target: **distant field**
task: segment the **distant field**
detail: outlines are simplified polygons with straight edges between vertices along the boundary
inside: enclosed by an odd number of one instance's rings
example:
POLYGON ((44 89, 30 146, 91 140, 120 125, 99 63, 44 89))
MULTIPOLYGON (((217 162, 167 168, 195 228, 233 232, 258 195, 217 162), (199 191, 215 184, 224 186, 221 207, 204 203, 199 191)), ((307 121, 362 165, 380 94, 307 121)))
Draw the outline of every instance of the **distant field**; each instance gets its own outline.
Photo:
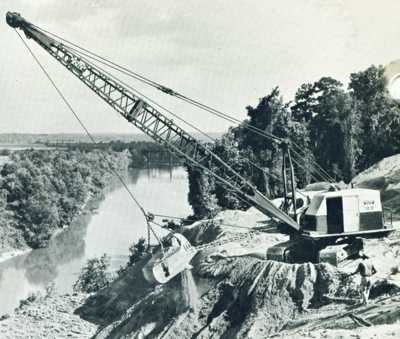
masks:
MULTIPOLYGON (((65 143, 86 143, 90 141, 85 134, 30 134, 8 133, 0 133, 0 146, 3 146, 3 149, 12 145, 18 144, 18 146, 23 145, 22 147, 29 148, 33 144, 42 144, 42 146, 49 143, 51 144, 58 143, 56 144, 65 143)), ((123 142, 148 141, 153 141, 149 137, 143 134, 94 134, 94 139, 98 142, 109 142, 118 140, 123 142)), ((207 140, 204 136, 198 133, 191 133, 194 138, 205 141, 207 140)), ((213 138, 219 138, 223 133, 208 133, 213 138)))
MULTIPOLYGON (((28 145, 36 143, 40 144, 55 143, 84 143, 90 141, 85 134, 30 134, 8 133, 0 134, 0 145, 5 144, 23 144, 28 145)), ((138 141, 148 141, 150 140, 147 136, 134 134, 130 135, 126 134, 95 134, 94 137, 97 142, 108 142, 118 140, 125 142, 138 141)))
POLYGON ((30 149, 40 150, 53 149, 57 147, 49 147, 45 145, 33 143, 31 144, 4 144, 0 143, 0 150, 8 150, 12 151, 30 149))

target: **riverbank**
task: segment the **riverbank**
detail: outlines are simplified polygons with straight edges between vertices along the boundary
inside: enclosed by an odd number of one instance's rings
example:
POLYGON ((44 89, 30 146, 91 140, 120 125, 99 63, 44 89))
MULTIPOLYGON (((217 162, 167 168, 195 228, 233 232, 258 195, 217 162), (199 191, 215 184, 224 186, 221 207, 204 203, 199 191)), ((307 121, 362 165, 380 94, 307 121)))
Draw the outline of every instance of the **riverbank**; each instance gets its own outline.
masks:
MULTIPOLYGON (((74 283, 83 264, 89 259, 107 253, 111 258, 111 266, 115 269, 124 264, 121 260, 129 254, 129 246, 139 238, 145 235, 145 221, 140 211, 129 198, 124 188, 108 177, 108 188, 104 189, 105 199, 92 197, 73 225, 59 231, 52 238, 48 248, 34 250, 26 256, 22 256, 12 259, 3 266, 3 273, 0 277, 0 311, 0 317, 7 312, 10 317, 0 322, 0 330, 4 327, 5 338, 61 338, 67 337, 86 338, 90 337, 89 333, 82 330, 80 335, 70 332, 77 320, 70 310, 67 318, 52 305, 61 305, 73 295, 66 288, 74 283), (37 300, 22 309, 18 308, 20 301, 27 298, 32 293, 43 292, 54 281, 55 293, 49 300, 37 300), (57 335, 52 337, 46 328, 53 326, 47 318, 57 321, 63 321, 65 326, 56 328, 61 332, 53 332, 57 335), (27 330, 23 331, 19 328, 14 337, 13 329, 20 321, 27 330), (35 319, 36 310, 41 314, 44 319, 35 319), (38 329, 31 330, 33 326, 38 329)), ((172 215, 183 216, 190 214, 190 209, 185 199, 187 195, 187 179, 185 169, 173 169, 172 175, 168 170, 160 169, 131 171, 126 180, 129 188, 149 211, 157 211, 162 214, 171 213, 172 215), (153 198, 157 195, 158 199, 153 198)), ((94 325, 82 320, 81 325, 90 332, 94 325)), ((84 296, 75 303, 76 309, 84 303, 84 296)))
MULTIPOLYGON (((52 280, 57 276, 51 273, 58 271, 57 265, 62 265, 64 261, 73 260, 77 255, 81 255, 84 249, 82 246, 86 228, 90 221, 92 216, 104 199, 104 192, 100 191, 95 194, 90 194, 81 208, 70 224, 66 227, 57 229, 52 235, 48 247, 40 249, 35 249, 27 248, 4 251, 0 256, 0 278, 3 273, 6 275, 10 267, 18 267, 28 276, 27 280, 32 279, 33 287, 39 283, 41 287, 37 286, 32 290, 25 290, 27 287, 26 282, 19 280, 15 282, 16 286, 21 286, 22 295, 13 302, 13 306, 7 304, 5 300, 1 300, 7 305, 0 304, 0 318, 6 314, 11 315, 17 314, 22 311, 15 307, 29 295, 42 294, 47 288, 47 284, 52 284, 52 280), (76 247, 69 254, 66 246, 64 249, 64 242, 68 243, 72 237, 76 247), (41 266, 45 267, 43 272, 41 266)), ((44 298, 36 300, 36 303, 40 303, 44 298)), ((58 294, 61 299, 62 303, 63 296, 58 294)), ((9 288, 8 282, 5 289, 9 288)), ((112 182, 110 177, 108 182, 112 182)), ((2 284, 0 288, 5 288, 2 284)), ((53 295, 53 300, 57 297, 53 295)), ((107 186, 107 189, 111 188, 107 186)))
MULTIPOLYGON (((61 294, 72 293, 72 286, 75 282, 83 265, 90 259, 99 257, 105 253, 111 258, 111 264, 110 269, 114 271, 126 263, 129 253, 129 247, 141 237, 146 237, 146 224, 142 213, 132 201, 126 191, 115 178, 109 176, 107 180, 107 186, 103 189, 104 197, 99 195, 92 196, 80 214, 69 227, 59 228, 50 240, 48 247, 34 250, 27 254, 15 257, 0 264, 0 316, 5 313, 12 313, 22 299, 26 299, 30 293, 43 292, 47 285, 54 282, 56 293, 61 294)), ((184 168, 178 168, 171 171, 164 169, 155 169, 129 170, 125 179, 129 188, 148 211, 185 217, 191 213, 190 206, 186 203, 187 189, 187 176, 184 168)))
MULTIPOLYGON (((105 180, 108 184, 104 189, 95 193, 89 192, 84 202, 76 214, 71 221, 70 225, 66 225, 62 228, 55 229, 51 236, 51 239, 63 232, 67 229, 73 224, 79 222, 78 220, 85 214, 90 214, 95 212, 101 202, 104 198, 104 191, 110 188, 111 184, 112 178, 111 176, 106 176, 105 180)), ((13 248, 9 245, 5 248, 0 249, 0 264, 6 261, 16 257, 25 255, 29 253, 34 249, 27 245, 20 239, 18 248, 13 248)), ((7 239, 1 239, 4 241, 7 239)), ((14 238, 13 234, 11 237, 14 238)))
POLYGON ((0 252, 10 252, 17 249, 34 248, 34 249, 47 247, 52 236, 70 224, 82 211, 91 197, 103 193, 111 183, 111 173, 115 171, 122 173, 127 171, 130 163, 129 152, 125 151, 117 152, 109 150, 102 151, 94 150, 84 152, 78 149, 69 151, 57 150, 33 150, 14 152, 10 154, 10 161, 1 167, 0 186, 0 252))
MULTIPOLYGON (((71 225, 73 224, 79 222, 76 220, 84 214, 89 213, 95 213, 95 212, 102 200, 104 200, 104 191, 108 189, 110 185, 111 187, 110 181, 112 181, 112 177, 110 176, 105 180, 108 184, 103 190, 93 194, 89 192, 83 204, 80 208, 79 211, 73 219, 71 225)), ((4 249, 0 253, 0 263, 1 263, 16 257, 28 254, 34 249, 30 248, 26 245, 22 247, 24 248, 4 249)), ((51 238, 55 237, 66 230, 71 226, 66 224, 63 228, 56 229, 52 234, 51 238)))
POLYGON ((4 262, 8 260, 18 256, 27 254, 33 250, 29 248, 26 249, 17 249, 6 251, 2 253, 0 253, 0 263, 4 262))

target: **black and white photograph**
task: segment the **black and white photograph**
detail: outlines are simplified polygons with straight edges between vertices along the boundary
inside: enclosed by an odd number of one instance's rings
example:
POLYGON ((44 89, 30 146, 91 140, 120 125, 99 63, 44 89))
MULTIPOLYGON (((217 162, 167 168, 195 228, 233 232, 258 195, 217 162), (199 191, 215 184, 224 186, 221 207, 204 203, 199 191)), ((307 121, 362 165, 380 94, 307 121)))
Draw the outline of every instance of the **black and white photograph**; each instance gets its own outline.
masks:
POLYGON ((400 0, 201 0, 0 0, 0 45, 0 339, 302 339, 394 339, 400 337, 400 0))

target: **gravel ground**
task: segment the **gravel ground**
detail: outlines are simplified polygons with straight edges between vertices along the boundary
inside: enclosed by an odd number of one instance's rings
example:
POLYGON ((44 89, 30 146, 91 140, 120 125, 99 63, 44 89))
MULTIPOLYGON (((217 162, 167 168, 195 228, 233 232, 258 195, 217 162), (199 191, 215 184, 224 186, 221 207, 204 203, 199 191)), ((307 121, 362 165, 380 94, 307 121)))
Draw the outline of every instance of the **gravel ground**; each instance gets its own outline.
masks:
POLYGON ((78 306, 83 303, 86 296, 82 295, 65 295, 61 296, 51 296, 38 299, 21 306, 9 317, 0 321, 0 339, 40 339, 44 338, 48 339, 77 338, 83 339, 92 337, 96 330, 96 326, 81 319, 72 313, 78 306))

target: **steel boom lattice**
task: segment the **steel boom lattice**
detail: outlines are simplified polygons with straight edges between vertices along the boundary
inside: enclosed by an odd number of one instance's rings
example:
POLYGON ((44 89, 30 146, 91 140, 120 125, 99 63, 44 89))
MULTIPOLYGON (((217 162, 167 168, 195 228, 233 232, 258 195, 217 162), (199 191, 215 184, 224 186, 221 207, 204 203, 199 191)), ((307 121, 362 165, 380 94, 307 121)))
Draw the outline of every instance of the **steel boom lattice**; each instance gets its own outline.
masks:
POLYGON ((204 144, 198 141, 155 108, 147 102, 121 84, 114 78, 107 75, 95 65, 60 42, 52 38, 27 21, 18 14, 8 12, 7 17, 7 22, 11 27, 23 30, 26 36, 34 40, 51 55, 92 90, 108 104, 126 119, 154 140, 165 147, 174 154, 201 168, 234 191, 247 199, 258 209, 265 214, 276 218, 290 226, 293 231, 300 231, 300 226, 288 215, 274 205, 269 199, 256 189, 254 185, 238 173, 214 153, 204 144), (217 174, 210 170, 214 165, 223 169, 222 174, 217 174))

